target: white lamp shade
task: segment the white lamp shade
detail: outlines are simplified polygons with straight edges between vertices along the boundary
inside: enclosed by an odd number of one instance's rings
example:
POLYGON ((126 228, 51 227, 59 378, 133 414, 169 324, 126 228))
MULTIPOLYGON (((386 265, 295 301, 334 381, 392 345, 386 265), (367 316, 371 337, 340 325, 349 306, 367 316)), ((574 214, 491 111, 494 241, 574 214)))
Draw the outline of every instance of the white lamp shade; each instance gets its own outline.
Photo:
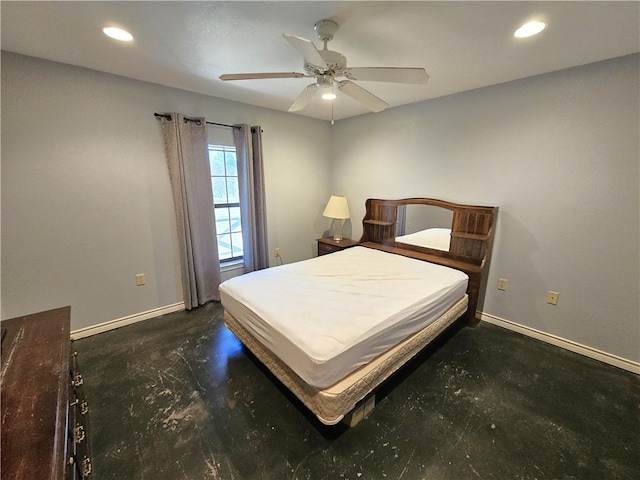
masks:
POLYGON ((346 197, 337 195, 332 195, 322 215, 329 218, 340 219, 348 219, 350 215, 349 209, 346 197))

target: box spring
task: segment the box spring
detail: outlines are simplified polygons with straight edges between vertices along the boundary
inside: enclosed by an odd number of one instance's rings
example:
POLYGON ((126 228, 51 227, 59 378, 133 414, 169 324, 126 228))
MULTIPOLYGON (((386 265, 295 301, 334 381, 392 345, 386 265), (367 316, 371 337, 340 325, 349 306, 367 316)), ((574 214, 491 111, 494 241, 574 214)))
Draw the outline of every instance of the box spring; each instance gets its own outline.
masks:
POLYGON ((323 424, 334 425, 341 421, 357 404, 390 376, 419 352, 467 311, 469 296, 465 295, 448 310, 425 328, 412 335, 369 363, 361 367, 329 387, 321 389, 311 386, 305 382, 274 354, 258 341, 226 310, 224 314, 226 325, 255 356, 308 408, 312 411, 323 424))

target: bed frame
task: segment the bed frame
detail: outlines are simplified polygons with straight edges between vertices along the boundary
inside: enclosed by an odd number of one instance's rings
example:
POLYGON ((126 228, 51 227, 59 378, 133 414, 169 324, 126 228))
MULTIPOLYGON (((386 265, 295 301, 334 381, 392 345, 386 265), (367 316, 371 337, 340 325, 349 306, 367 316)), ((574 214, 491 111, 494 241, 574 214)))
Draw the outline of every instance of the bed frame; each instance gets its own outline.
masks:
POLYGON ((363 234, 360 242, 363 246, 447 266, 465 272, 469 277, 468 293, 439 318, 422 330, 412 335, 388 351, 328 388, 320 389, 308 385, 274 354, 253 337, 230 312, 224 311, 225 324, 257 358, 325 425, 335 425, 342 420, 352 427, 368 414, 375 404, 375 389, 467 312, 468 323, 472 325, 477 323, 475 316, 480 290, 480 284, 489 261, 497 208, 456 204, 451 202, 427 198, 408 198, 399 200, 370 199, 366 201, 366 213, 363 223, 363 234), (429 205, 453 211, 453 219, 450 248, 448 252, 398 243, 395 239, 398 216, 398 207, 412 204, 429 205))

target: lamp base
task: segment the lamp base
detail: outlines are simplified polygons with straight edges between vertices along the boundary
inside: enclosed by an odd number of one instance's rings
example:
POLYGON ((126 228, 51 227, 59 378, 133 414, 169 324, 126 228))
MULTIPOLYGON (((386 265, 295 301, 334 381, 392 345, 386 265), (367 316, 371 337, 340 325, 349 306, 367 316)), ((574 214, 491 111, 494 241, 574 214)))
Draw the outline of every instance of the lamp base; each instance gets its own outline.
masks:
POLYGON ((339 241, 343 240, 342 231, 343 224, 344 220, 342 219, 336 219, 338 223, 337 222, 336 230, 334 234, 333 238, 335 241, 339 241))

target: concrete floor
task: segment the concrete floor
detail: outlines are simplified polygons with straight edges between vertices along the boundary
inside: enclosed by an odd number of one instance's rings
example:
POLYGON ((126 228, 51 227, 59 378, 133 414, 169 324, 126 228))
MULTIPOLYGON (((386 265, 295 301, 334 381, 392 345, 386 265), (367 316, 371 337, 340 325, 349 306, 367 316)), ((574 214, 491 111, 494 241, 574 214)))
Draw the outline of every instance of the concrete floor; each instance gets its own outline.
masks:
POLYGON ((168 479, 404 479, 640 479, 640 380, 638 376, 488 324, 451 331, 439 342, 422 353, 379 391, 375 410, 353 429, 323 426, 250 355, 223 325, 221 305, 212 303, 191 312, 175 313, 76 341, 90 412, 90 440, 93 453, 93 479, 168 479))

